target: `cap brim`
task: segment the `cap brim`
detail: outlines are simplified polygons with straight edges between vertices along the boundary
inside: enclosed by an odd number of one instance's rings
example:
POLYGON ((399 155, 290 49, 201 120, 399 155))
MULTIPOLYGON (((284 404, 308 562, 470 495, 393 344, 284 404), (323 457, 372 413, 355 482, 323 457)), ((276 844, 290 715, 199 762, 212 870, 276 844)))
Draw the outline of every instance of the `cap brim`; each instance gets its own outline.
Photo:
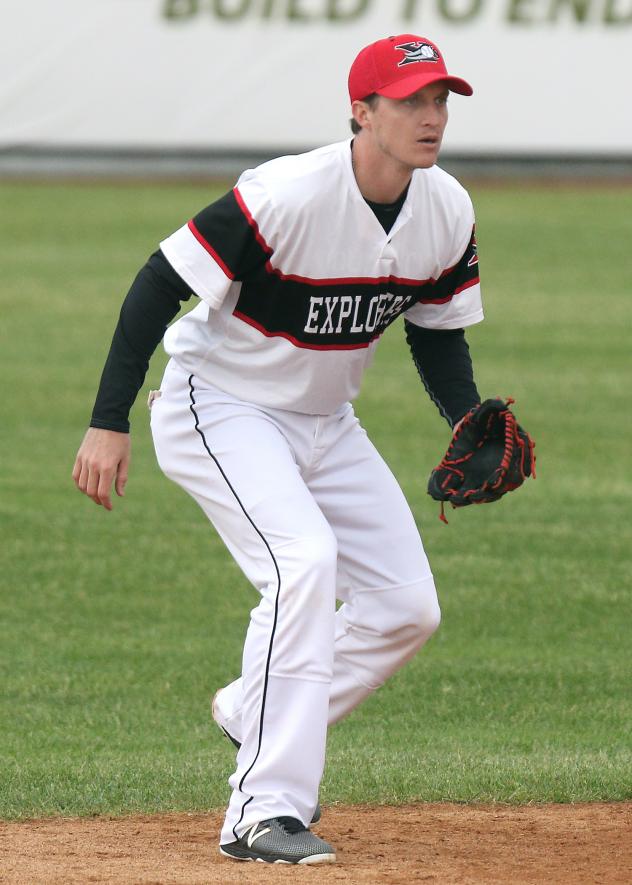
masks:
POLYGON ((378 95, 395 99, 403 99, 432 83, 443 82, 450 91, 466 96, 472 96, 473 90, 469 83, 460 78, 438 73, 434 74, 424 73, 405 78, 377 90, 378 95))

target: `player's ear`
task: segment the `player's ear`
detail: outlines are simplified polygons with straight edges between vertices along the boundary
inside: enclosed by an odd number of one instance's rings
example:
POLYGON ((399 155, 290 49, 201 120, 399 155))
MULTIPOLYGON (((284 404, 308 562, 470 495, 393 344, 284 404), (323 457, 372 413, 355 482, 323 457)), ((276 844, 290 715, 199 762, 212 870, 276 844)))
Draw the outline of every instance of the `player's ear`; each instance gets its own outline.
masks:
POLYGON ((351 106, 352 115, 354 120, 359 128, 359 129, 370 128, 370 116, 371 108, 366 102, 359 100, 355 100, 351 106))

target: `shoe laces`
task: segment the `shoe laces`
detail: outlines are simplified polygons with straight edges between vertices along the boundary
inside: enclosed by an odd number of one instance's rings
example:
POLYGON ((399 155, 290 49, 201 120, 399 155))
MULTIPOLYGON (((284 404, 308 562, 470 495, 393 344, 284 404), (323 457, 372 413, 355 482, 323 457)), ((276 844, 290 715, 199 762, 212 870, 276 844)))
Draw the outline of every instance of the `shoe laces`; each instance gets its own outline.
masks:
POLYGON ((306 831, 308 828, 303 825, 302 822, 295 818, 288 816, 282 816, 275 819, 278 823, 285 831, 289 835, 306 831))

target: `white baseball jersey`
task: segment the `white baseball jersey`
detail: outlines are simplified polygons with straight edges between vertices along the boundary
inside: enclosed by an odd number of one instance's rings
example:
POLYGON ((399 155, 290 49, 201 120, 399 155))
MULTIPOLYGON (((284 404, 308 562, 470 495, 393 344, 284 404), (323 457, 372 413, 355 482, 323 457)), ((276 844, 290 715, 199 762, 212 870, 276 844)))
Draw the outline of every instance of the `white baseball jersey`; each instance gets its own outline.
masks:
POLYGON ((381 333, 400 315, 420 326, 436 329, 462 328, 483 319, 474 233, 474 214, 469 195, 455 179, 437 167, 415 170, 404 204, 390 232, 386 233, 360 192, 354 176, 349 139, 302 155, 278 158, 243 173, 233 191, 204 210, 160 244, 169 263, 201 299, 201 304, 171 326, 165 337, 165 348, 182 368, 207 383, 253 404, 316 415, 330 414, 356 395, 381 333))

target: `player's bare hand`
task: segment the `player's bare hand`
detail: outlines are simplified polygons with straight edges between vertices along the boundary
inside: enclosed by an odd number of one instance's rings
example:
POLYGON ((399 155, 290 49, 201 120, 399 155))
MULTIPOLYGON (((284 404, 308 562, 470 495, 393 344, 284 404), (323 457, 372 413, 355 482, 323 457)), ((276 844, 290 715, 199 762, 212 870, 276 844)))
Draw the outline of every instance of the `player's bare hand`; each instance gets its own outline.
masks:
POLYGON ((131 442, 129 434, 103 429, 89 428, 78 451, 72 473, 72 477, 78 489, 92 499, 96 504, 104 506, 108 510, 112 510, 111 491, 113 482, 117 496, 122 497, 127 480, 131 454, 131 442))

